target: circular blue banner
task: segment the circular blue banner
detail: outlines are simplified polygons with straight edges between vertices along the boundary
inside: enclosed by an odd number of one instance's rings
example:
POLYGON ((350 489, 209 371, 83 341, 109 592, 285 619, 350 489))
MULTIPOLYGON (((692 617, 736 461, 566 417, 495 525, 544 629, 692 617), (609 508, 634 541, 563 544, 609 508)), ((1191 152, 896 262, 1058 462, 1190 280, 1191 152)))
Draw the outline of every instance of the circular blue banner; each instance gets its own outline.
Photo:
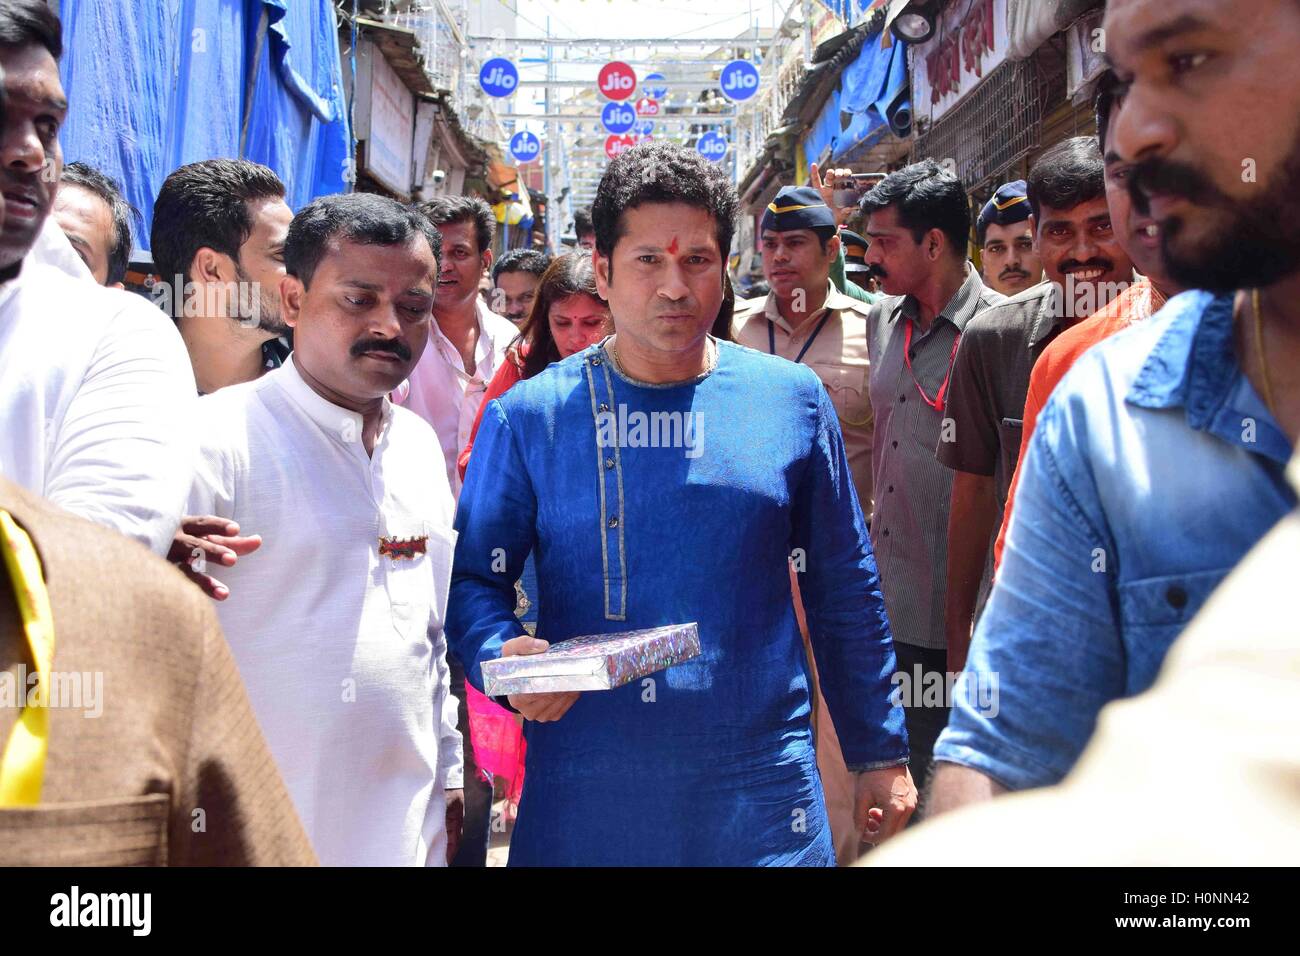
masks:
POLYGON ((492 58, 485 62, 480 71, 479 78, 480 86, 487 95, 500 98, 510 96, 516 91, 519 81, 518 70, 512 62, 503 58, 492 58))
POLYGON ((532 162, 539 158, 541 151, 541 143, 538 137, 529 131, 524 130, 514 134, 509 142, 509 150, 514 159, 521 164, 532 162))
POLYGON ((725 137, 716 131, 708 131, 697 140, 696 149, 704 158, 717 163, 724 158, 728 150, 728 142, 725 137))
POLYGON ((754 64, 746 60, 733 60, 724 67, 720 75, 720 88, 724 96, 735 102, 747 100, 757 93, 759 85, 759 71, 754 64))
POLYGON ((645 119, 637 123, 635 131, 638 136, 648 136, 652 134, 655 125, 653 120, 645 119))
POLYGON ((604 127, 607 132, 614 135, 619 135, 630 131, 636 123, 636 114, 631 104, 620 101, 611 101, 604 106, 601 113, 601 120, 604 127))
POLYGON ((661 72, 652 72, 645 77, 643 81, 643 91, 647 97, 657 100, 661 100, 665 98, 669 88, 665 85, 666 77, 661 72))

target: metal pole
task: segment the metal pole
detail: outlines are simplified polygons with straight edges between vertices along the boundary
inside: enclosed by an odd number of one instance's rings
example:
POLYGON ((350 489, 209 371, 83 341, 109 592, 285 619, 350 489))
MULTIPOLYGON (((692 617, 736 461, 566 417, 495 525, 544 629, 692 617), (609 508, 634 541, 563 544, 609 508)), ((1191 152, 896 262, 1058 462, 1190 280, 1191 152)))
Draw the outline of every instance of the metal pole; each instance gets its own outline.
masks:
MULTIPOLYGON (((555 148, 556 136, 555 123, 548 119, 546 124, 547 136, 546 148, 542 155, 543 165, 543 192, 546 198, 545 246, 548 253, 554 249, 554 215, 556 211, 551 208, 552 181, 551 172, 552 152, 555 148)), ((552 53, 550 16, 546 19, 547 45, 547 84, 544 97, 544 113, 550 114, 551 92, 550 82, 553 78, 553 62, 552 53)))

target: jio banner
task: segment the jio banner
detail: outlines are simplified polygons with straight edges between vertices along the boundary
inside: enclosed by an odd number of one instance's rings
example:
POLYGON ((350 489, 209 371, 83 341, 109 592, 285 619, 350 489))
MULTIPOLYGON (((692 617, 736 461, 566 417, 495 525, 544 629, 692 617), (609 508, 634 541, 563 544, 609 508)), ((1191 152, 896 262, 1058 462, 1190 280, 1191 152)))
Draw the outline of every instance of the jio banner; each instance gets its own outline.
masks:
POLYGON ((632 67, 622 61, 612 61, 601 68, 598 77, 598 90, 608 99, 618 101, 625 100, 633 96, 637 86, 636 74, 632 67))

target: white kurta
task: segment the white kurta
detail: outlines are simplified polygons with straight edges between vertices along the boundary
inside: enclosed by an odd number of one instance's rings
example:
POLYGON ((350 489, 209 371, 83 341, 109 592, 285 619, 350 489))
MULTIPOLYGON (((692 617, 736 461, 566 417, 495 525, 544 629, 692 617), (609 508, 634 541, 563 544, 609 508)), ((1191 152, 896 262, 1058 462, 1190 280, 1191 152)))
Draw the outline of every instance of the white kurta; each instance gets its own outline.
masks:
POLYGON ((191 418, 197 398, 189 358, 175 325, 156 307, 136 294, 103 287, 29 260, 17 278, 0 287, 0 473, 64 509, 141 541, 157 553, 165 554, 176 531, 193 477, 194 443, 191 418))
POLYGON ((292 360, 252 382, 223 389, 199 401, 200 464, 189 510, 226 516, 240 523, 241 533, 262 535, 262 547, 230 569, 213 569, 231 593, 217 608, 259 722, 322 865, 444 865, 446 848, 444 790, 461 787, 462 753, 447 665, 443 629, 455 535, 451 527, 454 507, 435 434, 415 414, 385 402, 383 426, 371 457, 365 453, 360 415, 324 400, 306 384, 292 360), (379 538, 427 537, 427 552, 407 561, 379 555, 379 538))
POLYGON ((460 353, 441 332, 435 320, 431 329, 428 345, 412 373, 402 403, 430 424, 437 432, 447 467, 448 481, 454 495, 458 495, 461 485, 456 465, 459 454, 468 442, 477 413, 488 384, 504 360, 506 349, 518 334, 518 326, 493 312, 479 298, 477 305, 479 336, 475 352, 476 369, 473 375, 466 374, 460 353))

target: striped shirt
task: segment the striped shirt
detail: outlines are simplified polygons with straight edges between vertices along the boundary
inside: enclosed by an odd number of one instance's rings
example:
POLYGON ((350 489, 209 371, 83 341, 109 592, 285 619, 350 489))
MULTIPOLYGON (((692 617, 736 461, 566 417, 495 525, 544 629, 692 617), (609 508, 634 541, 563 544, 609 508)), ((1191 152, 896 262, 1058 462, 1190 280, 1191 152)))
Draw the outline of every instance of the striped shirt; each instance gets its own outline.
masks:
POLYGON ((945 648, 944 605, 947 555, 947 530, 952 474, 934 456, 947 414, 931 406, 952 369, 957 337, 976 313, 1006 299, 983 284, 973 265, 966 264, 966 280, 924 333, 915 322, 917 303, 912 296, 887 296, 873 306, 867 318, 870 365, 869 392, 875 415, 873 462, 875 501, 870 531, 894 640, 923 648, 945 648), (903 351, 910 328, 912 336, 910 370, 903 351))

